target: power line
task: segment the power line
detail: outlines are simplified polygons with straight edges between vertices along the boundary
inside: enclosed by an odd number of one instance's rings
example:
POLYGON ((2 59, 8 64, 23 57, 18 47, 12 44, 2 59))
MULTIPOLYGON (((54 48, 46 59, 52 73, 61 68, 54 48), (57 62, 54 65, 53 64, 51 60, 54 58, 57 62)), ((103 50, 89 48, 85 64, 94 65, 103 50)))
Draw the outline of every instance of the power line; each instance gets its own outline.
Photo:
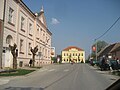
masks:
POLYGON ((97 40, 104 36, 107 32, 109 32, 114 25, 119 21, 120 17, 107 29, 101 36, 100 36, 94 40, 97 40))

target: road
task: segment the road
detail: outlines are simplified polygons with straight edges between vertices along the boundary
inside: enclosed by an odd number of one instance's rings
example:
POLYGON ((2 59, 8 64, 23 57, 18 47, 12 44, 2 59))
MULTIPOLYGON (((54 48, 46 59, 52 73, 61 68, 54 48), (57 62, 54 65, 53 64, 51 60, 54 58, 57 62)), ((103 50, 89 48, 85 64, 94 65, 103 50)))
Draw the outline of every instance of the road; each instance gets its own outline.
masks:
POLYGON ((103 90, 118 79, 119 78, 111 75, 106 74, 106 72, 99 71, 96 69, 92 67, 87 64, 73 64, 75 65, 67 64, 62 64, 60 65, 52 65, 44 67, 43 68, 38 70, 31 74, 24 76, 17 77, 13 78, 7 78, 1 79, 0 77, 0 80, 6 81, 6 84, 4 83, 0 85, 0 90, 103 90))

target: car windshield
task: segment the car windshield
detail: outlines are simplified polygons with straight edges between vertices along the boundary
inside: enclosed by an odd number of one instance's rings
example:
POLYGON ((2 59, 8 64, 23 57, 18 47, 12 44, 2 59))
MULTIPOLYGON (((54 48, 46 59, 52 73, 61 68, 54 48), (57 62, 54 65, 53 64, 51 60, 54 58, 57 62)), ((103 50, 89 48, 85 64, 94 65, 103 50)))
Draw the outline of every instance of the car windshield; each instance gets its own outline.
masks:
POLYGON ((0 0, 0 90, 104 90, 106 89, 120 78, 120 0, 0 0))

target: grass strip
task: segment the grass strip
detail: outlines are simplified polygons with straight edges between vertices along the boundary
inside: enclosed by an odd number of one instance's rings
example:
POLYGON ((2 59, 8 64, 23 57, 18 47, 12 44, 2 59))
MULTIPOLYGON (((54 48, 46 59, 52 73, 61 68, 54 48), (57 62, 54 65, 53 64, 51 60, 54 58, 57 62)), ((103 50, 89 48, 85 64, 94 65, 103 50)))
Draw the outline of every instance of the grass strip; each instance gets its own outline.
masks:
POLYGON ((1 73, 0 72, 0 76, 19 76, 28 74, 36 70, 32 70, 22 69, 18 69, 13 72, 9 71, 1 73))

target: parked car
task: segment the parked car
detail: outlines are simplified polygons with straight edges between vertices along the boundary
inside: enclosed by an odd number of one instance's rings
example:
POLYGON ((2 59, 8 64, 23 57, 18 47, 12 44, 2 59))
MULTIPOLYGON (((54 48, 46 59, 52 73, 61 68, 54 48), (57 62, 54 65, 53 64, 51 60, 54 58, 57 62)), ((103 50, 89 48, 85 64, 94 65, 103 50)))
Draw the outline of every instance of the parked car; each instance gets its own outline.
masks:
POLYGON ((104 63, 103 64, 102 60, 103 59, 99 60, 99 65, 97 66, 99 66, 101 71, 106 70, 110 70, 109 64, 106 62, 106 59, 104 63))
POLYGON ((92 66, 97 65, 98 66, 99 65, 99 61, 97 60, 91 60, 90 63, 92 66))
POLYGON ((118 60, 109 60, 109 66, 111 66, 113 70, 118 70, 119 69, 119 65, 117 61, 118 60))

